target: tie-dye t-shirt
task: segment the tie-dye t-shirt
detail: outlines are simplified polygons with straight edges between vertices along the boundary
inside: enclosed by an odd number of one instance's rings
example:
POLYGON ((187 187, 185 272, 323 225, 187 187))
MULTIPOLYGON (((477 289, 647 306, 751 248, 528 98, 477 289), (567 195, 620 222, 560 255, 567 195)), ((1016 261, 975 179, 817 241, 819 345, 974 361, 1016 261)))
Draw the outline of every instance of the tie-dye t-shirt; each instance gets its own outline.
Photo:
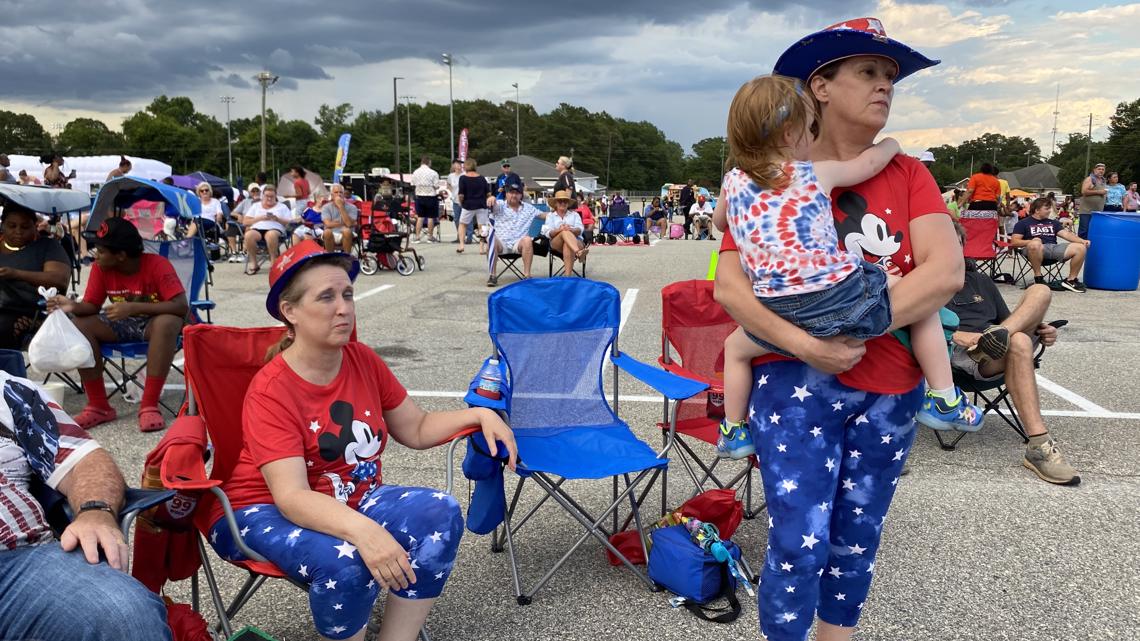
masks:
POLYGON ((795 161, 785 165, 784 170, 790 178, 790 184, 783 190, 762 189, 744 172, 736 167, 725 175, 722 185, 722 197, 726 198, 728 227, 738 248, 742 267, 752 282, 755 296, 764 298, 810 293, 826 289, 842 281, 859 267, 860 257, 840 249, 829 196, 822 190, 810 161, 795 161))

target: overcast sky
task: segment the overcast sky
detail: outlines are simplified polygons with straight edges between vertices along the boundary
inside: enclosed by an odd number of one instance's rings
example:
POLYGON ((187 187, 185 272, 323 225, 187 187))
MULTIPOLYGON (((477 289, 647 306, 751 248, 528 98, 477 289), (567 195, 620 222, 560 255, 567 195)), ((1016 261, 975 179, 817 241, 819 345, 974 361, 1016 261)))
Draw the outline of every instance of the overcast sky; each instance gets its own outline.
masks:
POLYGON ((159 94, 191 96, 199 110, 225 119, 221 95, 233 95, 232 117, 253 116, 259 107, 259 93, 251 77, 264 67, 283 78, 270 94, 269 105, 284 116, 312 121, 319 104, 349 102, 359 109, 392 109, 392 76, 404 76, 398 92, 418 102, 448 100, 448 72, 439 60, 442 50, 455 53, 454 92, 457 99, 513 100, 517 81, 523 101, 546 113, 562 101, 657 125, 686 148, 702 138, 723 135, 728 104, 737 88, 752 76, 769 72, 778 54, 798 37, 844 19, 863 15, 881 18, 888 34, 944 62, 899 84, 888 130, 912 153, 944 143, 954 144, 988 131, 1033 137, 1047 156, 1051 148, 1057 83, 1061 91, 1058 141, 1069 132, 1087 130, 1089 112, 1093 113, 1094 138, 1101 138, 1117 102, 1140 99, 1140 3, 1109 6, 1080 0, 976 0, 944 3, 895 0, 816 0, 807 7, 783 1, 578 0, 572 3, 535 0, 418 0, 411 2, 349 0, 331 4, 312 0, 199 0, 195 2, 56 0, 0 0, 0 108, 31 113, 50 131, 77 116, 97 117, 114 127, 159 94))

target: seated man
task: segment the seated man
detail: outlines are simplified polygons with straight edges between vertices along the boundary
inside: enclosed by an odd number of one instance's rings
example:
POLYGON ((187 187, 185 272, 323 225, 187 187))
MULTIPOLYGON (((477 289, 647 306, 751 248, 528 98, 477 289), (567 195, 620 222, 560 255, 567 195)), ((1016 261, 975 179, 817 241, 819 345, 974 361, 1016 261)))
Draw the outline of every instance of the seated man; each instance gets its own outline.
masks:
POLYGON ((3 389, 4 416, 0 424, 0 503, 6 507, 0 510, 0 639, 31 639, 53 641, 120 639, 129 640, 171 640, 163 601, 126 573, 129 551, 116 519, 124 494, 124 479, 110 456, 28 380, 0 374, 0 385, 3 389), (57 542, 28 486, 33 478, 64 494, 76 515, 57 542))
POLYGON ((279 255, 279 245, 286 234, 286 224, 293 222, 294 216, 288 207, 278 202, 276 188, 271 185, 265 185, 262 189, 262 196, 260 201, 250 205, 243 222, 247 227, 243 241, 243 245, 247 256, 246 275, 254 275, 260 270, 257 261, 257 242, 264 240, 271 263, 279 255))
MULTIPOLYGON (((964 286, 946 306, 960 317, 959 331, 953 333, 952 367, 971 374, 977 381, 991 381, 1004 375, 1006 385, 1029 440, 1022 464, 1047 482, 1062 485, 1076 485, 1080 483, 1080 476, 1068 463, 1046 428, 1041 415, 1033 359, 1037 344, 1052 346, 1057 338, 1057 329, 1043 322, 1051 300, 1051 290, 1042 284, 1034 284, 1026 290, 1022 299, 1011 314, 996 286, 989 276, 978 271, 968 261, 964 286), (966 351, 977 344, 986 329, 997 324, 1008 330, 1008 351, 1003 359, 978 364, 966 351)), ((965 245, 965 230, 956 223, 960 241, 965 245)))
POLYGON ((693 226, 692 234, 697 239, 707 238, 710 240, 716 240, 712 233, 711 221, 714 210, 712 204, 707 201, 706 197, 703 193, 697 196, 697 202, 692 205, 687 215, 693 226))
POLYGON ((533 240, 528 234, 532 223, 539 213, 531 204, 522 201, 523 186, 518 181, 506 184, 506 201, 498 201, 492 196, 488 196, 487 203, 492 212, 492 243, 488 262, 489 274, 487 287, 497 286, 496 259, 500 253, 517 253, 521 255, 523 263, 523 278, 530 278, 533 255, 533 240))
POLYGON ((339 244, 343 252, 351 253, 359 211, 357 207, 346 199, 343 185, 336 183, 331 186, 331 199, 320 210, 323 229, 322 238, 326 251, 334 251, 334 244, 339 244))
POLYGON ((123 218, 108 218, 88 240, 95 248, 95 258, 82 301, 74 301, 61 295, 48 302, 49 312, 57 308, 72 315, 76 326, 90 342, 95 359, 94 367, 78 370, 87 398, 87 405, 75 418, 77 424, 85 429, 115 420, 118 414, 109 404, 103 377, 102 343, 148 341, 146 376, 138 417, 139 429, 144 432, 163 430, 166 424, 157 406, 177 348, 177 340, 189 310, 186 293, 174 268, 168 260, 156 254, 144 253, 142 239, 133 224, 123 218), (112 304, 103 309, 103 304, 108 298, 112 304))
POLYGON ((1052 203, 1046 198, 1037 198, 1030 207, 1030 215, 1019 221, 1014 227, 1010 242, 1011 246, 1018 249, 1028 260, 1032 268, 1035 284, 1046 284, 1042 274, 1042 267, 1047 260, 1051 264, 1069 259, 1069 278, 1060 281, 1059 286, 1067 290, 1082 293, 1086 291, 1085 284, 1078 279, 1090 242, 1065 229, 1061 222, 1050 218, 1052 211, 1052 203), (1063 246, 1057 243, 1058 237, 1070 242, 1063 246))
POLYGON ((230 254, 228 262, 237 263, 244 261, 244 254, 239 251, 238 243, 245 233, 243 222, 250 206, 261 201, 261 186, 257 183, 249 183, 247 190, 247 196, 241 200, 231 212, 226 222, 225 235, 230 254))

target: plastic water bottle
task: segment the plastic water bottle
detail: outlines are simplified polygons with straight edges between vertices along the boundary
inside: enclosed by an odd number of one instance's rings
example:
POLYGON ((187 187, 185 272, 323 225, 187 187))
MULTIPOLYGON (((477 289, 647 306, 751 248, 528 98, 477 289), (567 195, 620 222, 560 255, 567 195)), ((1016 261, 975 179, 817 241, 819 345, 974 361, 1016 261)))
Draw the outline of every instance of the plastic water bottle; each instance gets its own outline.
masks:
POLYGON ((478 382, 475 393, 486 398, 497 400, 501 400, 501 391, 502 379, 499 367, 499 361, 493 358, 488 360, 479 373, 478 382))

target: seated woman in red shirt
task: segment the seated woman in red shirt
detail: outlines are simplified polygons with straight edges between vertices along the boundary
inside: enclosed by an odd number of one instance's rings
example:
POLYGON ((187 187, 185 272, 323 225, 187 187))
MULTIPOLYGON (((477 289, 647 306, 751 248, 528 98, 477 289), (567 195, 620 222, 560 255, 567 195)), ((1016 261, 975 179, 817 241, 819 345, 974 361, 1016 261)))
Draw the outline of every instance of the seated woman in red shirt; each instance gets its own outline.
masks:
MULTIPOLYGON (((360 269, 356 260, 344 253, 327 253, 314 241, 306 239, 282 254, 270 271, 269 314, 286 324, 288 332, 249 387, 243 410, 244 449, 226 486, 244 542, 274 563, 293 580, 308 585, 311 611, 319 634, 328 639, 363 639, 373 605, 381 590, 389 589, 379 639, 415 639, 449 576, 464 526, 456 499, 434 489, 383 484, 380 455, 390 435, 406 447, 427 450, 466 426, 480 425, 493 453, 504 446, 513 469, 516 451, 512 432, 492 410, 476 409, 426 413, 418 407, 382 360, 367 346, 350 340, 355 324, 352 282, 360 269)), ((218 507, 210 539, 220 556, 242 559, 218 507)))

